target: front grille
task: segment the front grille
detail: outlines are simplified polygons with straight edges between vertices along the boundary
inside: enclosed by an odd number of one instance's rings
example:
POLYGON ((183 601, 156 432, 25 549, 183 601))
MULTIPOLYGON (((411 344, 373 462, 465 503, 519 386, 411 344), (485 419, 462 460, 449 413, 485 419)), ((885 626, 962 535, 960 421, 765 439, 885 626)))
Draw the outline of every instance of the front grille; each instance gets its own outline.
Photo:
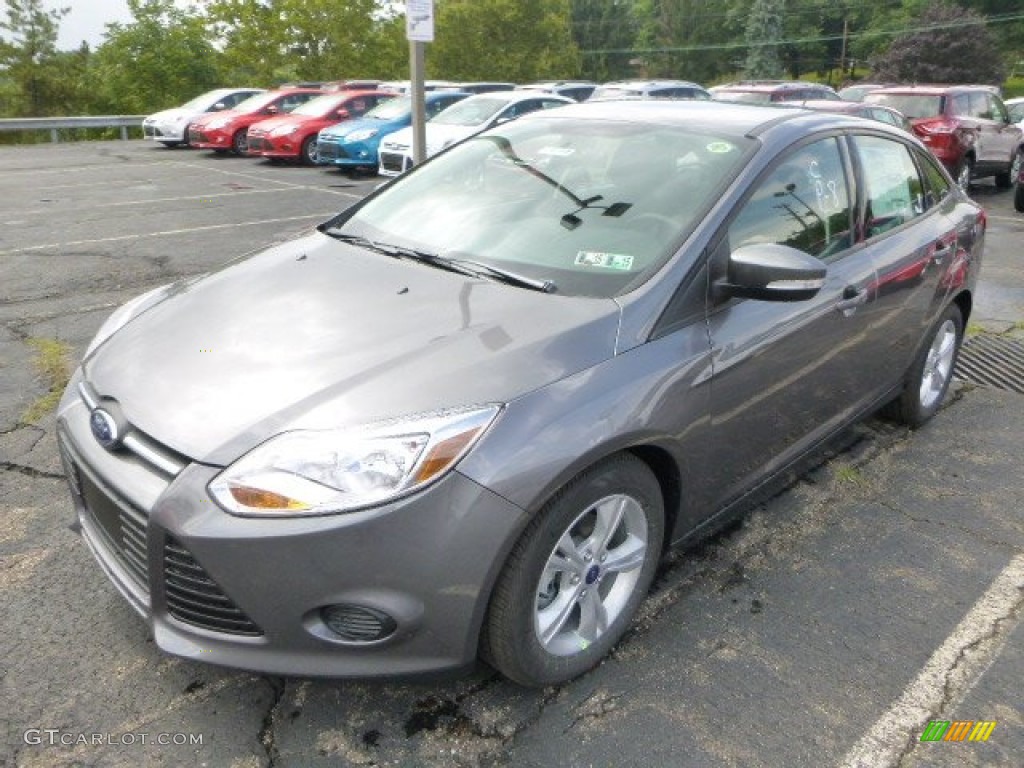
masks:
POLYGON ((380 164, 383 169, 389 171, 401 173, 404 169, 404 158, 402 155, 398 155, 382 152, 380 155, 380 164))
POLYGON ((266 139, 249 135, 248 140, 248 147, 249 151, 264 151, 272 149, 272 145, 266 139))
POLYGON ((164 548, 164 586, 168 613, 179 621, 211 631, 244 636, 261 636, 263 632, 224 592, 184 546, 172 537, 167 537, 164 548))
POLYGON ((188 135, 190 143, 204 143, 208 142, 208 137, 204 132, 190 128, 188 132, 188 135))
POLYGON ((140 589, 148 596, 147 539, 148 518, 145 513, 128 502, 100 488, 87 473, 78 471, 73 461, 68 458, 75 472, 87 514, 104 540, 105 545, 140 589))
POLYGON ((144 123, 143 128, 145 137, 150 138, 154 137, 158 134, 155 126, 151 125, 145 125, 144 123))

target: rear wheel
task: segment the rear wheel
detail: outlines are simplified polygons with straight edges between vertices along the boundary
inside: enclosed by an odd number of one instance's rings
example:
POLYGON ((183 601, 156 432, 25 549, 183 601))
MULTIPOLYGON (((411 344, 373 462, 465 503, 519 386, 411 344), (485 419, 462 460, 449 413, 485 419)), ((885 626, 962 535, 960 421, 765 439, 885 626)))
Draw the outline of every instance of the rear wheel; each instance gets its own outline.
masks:
POLYGON ((963 334, 963 317, 958 305, 952 304, 945 311, 934 326, 908 372, 904 392, 884 410, 884 414, 913 428, 923 425, 938 411, 953 377, 953 373, 963 334))
POLYGON ((504 675, 524 685, 541 686, 564 682, 590 669, 606 655, 627 628, 650 587, 660 554, 664 532, 664 510, 660 487, 651 470, 638 458, 624 454, 607 459, 576 477, 545 506, 527 528, 509 556, 491 598, 481 642, 481 655, 504 675))

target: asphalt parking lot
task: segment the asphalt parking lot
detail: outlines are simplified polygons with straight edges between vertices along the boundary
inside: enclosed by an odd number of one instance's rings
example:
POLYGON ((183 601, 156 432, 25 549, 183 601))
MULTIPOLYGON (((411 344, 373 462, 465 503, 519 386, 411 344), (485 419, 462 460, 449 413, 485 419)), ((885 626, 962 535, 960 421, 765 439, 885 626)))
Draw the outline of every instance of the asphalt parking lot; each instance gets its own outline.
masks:
MULTIPOLYGON (((915 434, 874 419, 852 430, 785 492, 751 511, 741 524, 694 550, 670 555, 636 625, 604 664, 572 684, 533 692, 503 681, 484 667, 456 680, 371 682, 264 677, 171 658, 155 650, 146 626, 111 586, 76 533, 53 437, 53 414, 25 415, 48 391, 39 358, 56 347, 77 363, 94 331, 116 305, 150 288, 203 270, 312 226, 371 190, 378 179, 130 142, 0 147, 0 668, 0 765, 55 766, 546 766, 1018 766, 1024 763, 1024 480, 1019 459, 1024 440, 1024 398, 1011 391, 961 382, 938 417, 915 434), (923 742, 919 738, 932 720, 996 722, 987 741, 923 742)), ((988 246, 970 332, 1024 341, 1024 216, 1013 212, 1011 195, 985 182, 974 193, 989 213, 988 246)))

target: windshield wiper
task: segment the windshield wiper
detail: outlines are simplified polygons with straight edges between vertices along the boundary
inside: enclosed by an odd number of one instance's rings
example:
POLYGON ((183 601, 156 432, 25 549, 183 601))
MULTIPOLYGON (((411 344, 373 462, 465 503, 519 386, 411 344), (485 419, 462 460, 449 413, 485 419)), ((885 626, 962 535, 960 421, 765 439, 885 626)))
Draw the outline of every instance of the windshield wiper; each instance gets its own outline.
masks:
POLYGON ((442 256, 435 253, 377 241, 362 236, 343 233, 329 229, 324 232, 334 238, 353 245, 397 258, 409 258, 441 269, 471 277, 488 277, 508 284, 548 293, 555 292, 556 286, 552 281, 536 279, 508 270, 469 259, 442 256))

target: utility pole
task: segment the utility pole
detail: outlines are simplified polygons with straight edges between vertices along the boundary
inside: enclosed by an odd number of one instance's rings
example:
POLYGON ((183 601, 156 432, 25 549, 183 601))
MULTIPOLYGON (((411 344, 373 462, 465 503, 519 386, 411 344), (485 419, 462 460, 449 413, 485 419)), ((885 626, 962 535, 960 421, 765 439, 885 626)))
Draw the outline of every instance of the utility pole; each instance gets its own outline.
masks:
POLYGON ((843 24, 843 31, 840 60, 840 83, 844 80, 847 63, 846 62, 848 30, 848 21, 846 17, 844 17, 843 24))
POLYGON ((426 158, 425 135, 425 98, 424 93, 425 43, 434 41, 434 7, 433 0, 406 0, 406 28, 410 49, 410 93, 412 105, 413 157, 414 164, 421 164, 426 158))

